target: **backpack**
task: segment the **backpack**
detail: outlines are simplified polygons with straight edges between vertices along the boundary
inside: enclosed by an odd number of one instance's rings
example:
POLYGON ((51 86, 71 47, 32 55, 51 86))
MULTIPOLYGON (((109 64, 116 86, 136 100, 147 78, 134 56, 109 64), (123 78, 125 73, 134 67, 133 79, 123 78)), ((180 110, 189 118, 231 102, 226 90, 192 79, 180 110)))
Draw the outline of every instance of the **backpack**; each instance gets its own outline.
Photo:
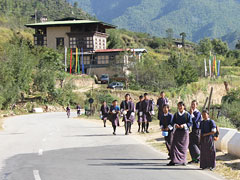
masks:
POLYGON ((214 141, 218 141, 219 140, 220 130, 219 132, 219 128, 220 127, 216 126, 216 133, 214 135, 214 141))

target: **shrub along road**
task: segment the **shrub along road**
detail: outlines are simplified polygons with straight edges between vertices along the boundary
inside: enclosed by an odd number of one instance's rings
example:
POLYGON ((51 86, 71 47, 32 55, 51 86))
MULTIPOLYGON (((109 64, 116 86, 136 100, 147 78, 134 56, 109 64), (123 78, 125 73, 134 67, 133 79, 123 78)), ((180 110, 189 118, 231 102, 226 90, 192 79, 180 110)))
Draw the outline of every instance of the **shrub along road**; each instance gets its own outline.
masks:
POLYGON ((149 179, 153 180, 162 178, 166 180, 175 179, 191 179, 200 180, 205 179, 212 180, 221 179, 211 172, 202 171, 190 166, 180 166, 170 167, 166 166, 167 161, 165 155, 155 151, 153 149, 130 136, 124 136, 123 129, 119 128, 117 131, 118 136, 112 136, 112 127, 103 128, 101 124, 87 120, 81 120, 73 118, 68 119, 65 113, 50 113, 46 114, 38 114, 12 117, 7 119, 4 124, 4 130, 0 132, 0 165, 1 171, 0 178, 3 180, 84 180, 120 180, 124 179, 139 180, 149 179))

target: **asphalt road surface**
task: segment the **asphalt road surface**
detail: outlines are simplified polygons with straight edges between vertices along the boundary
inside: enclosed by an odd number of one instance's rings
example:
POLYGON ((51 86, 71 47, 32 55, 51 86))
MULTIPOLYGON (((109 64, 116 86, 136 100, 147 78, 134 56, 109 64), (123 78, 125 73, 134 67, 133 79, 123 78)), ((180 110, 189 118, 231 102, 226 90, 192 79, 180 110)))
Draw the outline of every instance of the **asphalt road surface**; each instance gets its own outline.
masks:
POLYGON ((0 132, 0 176, 1 180, 161 180, 189 180, 215 180, 221 178, 211 172, 199 170, 192 166, 179 166, 171 167, 165 166, 168 162, 165 155, 158 152, 130 136, 124 136, 122 128, 117 129, 117 136, 112 136, 112 127, 103 128, 102 124, 86 120, 81 120, 74 118, 67 119, 66 113, 50 113, 46 114, 38 114, 12 117, 7 119, 4 124, 4 130, 0 132))

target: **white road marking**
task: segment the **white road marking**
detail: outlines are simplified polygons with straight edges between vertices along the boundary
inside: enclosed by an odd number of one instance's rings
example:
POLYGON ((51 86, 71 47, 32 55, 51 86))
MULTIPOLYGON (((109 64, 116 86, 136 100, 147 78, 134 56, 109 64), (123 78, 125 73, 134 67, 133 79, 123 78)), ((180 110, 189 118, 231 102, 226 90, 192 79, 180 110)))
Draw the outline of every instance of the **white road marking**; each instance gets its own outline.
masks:
POLYGON ((39 171, 37 170, 33 170, 34 179, 37 180, 41 180, 41 178, 39 174, 39 171))
POLYGON ((43 149, 39 149, 38 155, 41 156, 43 155, 43 149))

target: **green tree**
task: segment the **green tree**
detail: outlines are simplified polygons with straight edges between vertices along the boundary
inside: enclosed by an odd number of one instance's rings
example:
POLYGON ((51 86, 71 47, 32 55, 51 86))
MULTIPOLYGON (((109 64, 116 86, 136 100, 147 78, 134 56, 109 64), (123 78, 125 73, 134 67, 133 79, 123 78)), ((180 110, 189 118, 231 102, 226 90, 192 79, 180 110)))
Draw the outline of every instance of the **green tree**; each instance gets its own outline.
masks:
POLYGON ((214 52, 220 55, 221 55, 225 56, 227 53, 229 49, 227 43, 226 43, 219 39, 213 39, 212 42, 212 44, 214 52))
POLYGON ((201 40, 200 41, 198 45, 198 51, 205 55, 209 55, 209 54, 213 47, 212 44, 211 40, 209 38, 205 38, 201 40))
POLYGON ((240 50, 240 40, 238 40, 238 42, 236 44, 235 48, 239 50, 240 50))
POLYGON ((115 31, 111 30, 110 32, 109 30, 109 36, 107 40, 108 48, 111 49, 118 48, 122 48, 123 44, 120 37, 120 34, 115 31))
POLYGON ((76 8, 78 8, 78 2, 77 1, 75 2, 74 3, 73 7, 76 8))
POLYGON ((184 48, 185 46, 185 39, 187 36, 185 32, 181 32, 183 33, 180 33, 180 35, 182 39, 182 44, 184 48))
POLYGON ((56 81, 60 75, 61 72, 64 72, 63 55, 58 53, 57 51, 51 49, 43 48, 44 49, 40 49, 40 58, 39 63, 37 67, 37 72, 34 79, 34 85, 36 89, 37 90, 41 92, 47 93, 49 97, 50 96, 53 95, 54 91, 55 91, 56 81))
POLYGON ((167 64, 166 62, 158 61, 150 57, 145 56, 142 60, 143 61, 138 62, 135 66, 131 71, 132 72, 130 80, 131 80, 130 84, 134 83, 134 87, 140 87, 143 89, 154 91, 158 91, 162 89, 166 89, 175 86, 175 82, 172 67, 167 64))
POLYGON ((197 82, 198 80, 198 75, 197 70, 193 68, 193 67, 190 63, 186 62, 184 62, 179 68, 178 66, 177 73, 176 75, 175 73, 175 77, 177 85, 180 86, 188 84, 193 82, 197 82))
POLYGON ((26 93, 28 93, 31 87, 30 85, 32 81, 32 74, 34 67, 36 63, 35 58, 31 51, 29 50, 28 43, 16 35, 15 34, 13 38, 10 43, 5 44, 5 51, 1 54, 0 59, 0 92, 1 106, 6 108, 13 103, 16 103, 20 98, 22 96, 26 93))
POLYGON ((168 40, 172 40, 173 39, 173 35, 174 33, 172 28, 168 28, 166 31, 166 37, 168 40))

